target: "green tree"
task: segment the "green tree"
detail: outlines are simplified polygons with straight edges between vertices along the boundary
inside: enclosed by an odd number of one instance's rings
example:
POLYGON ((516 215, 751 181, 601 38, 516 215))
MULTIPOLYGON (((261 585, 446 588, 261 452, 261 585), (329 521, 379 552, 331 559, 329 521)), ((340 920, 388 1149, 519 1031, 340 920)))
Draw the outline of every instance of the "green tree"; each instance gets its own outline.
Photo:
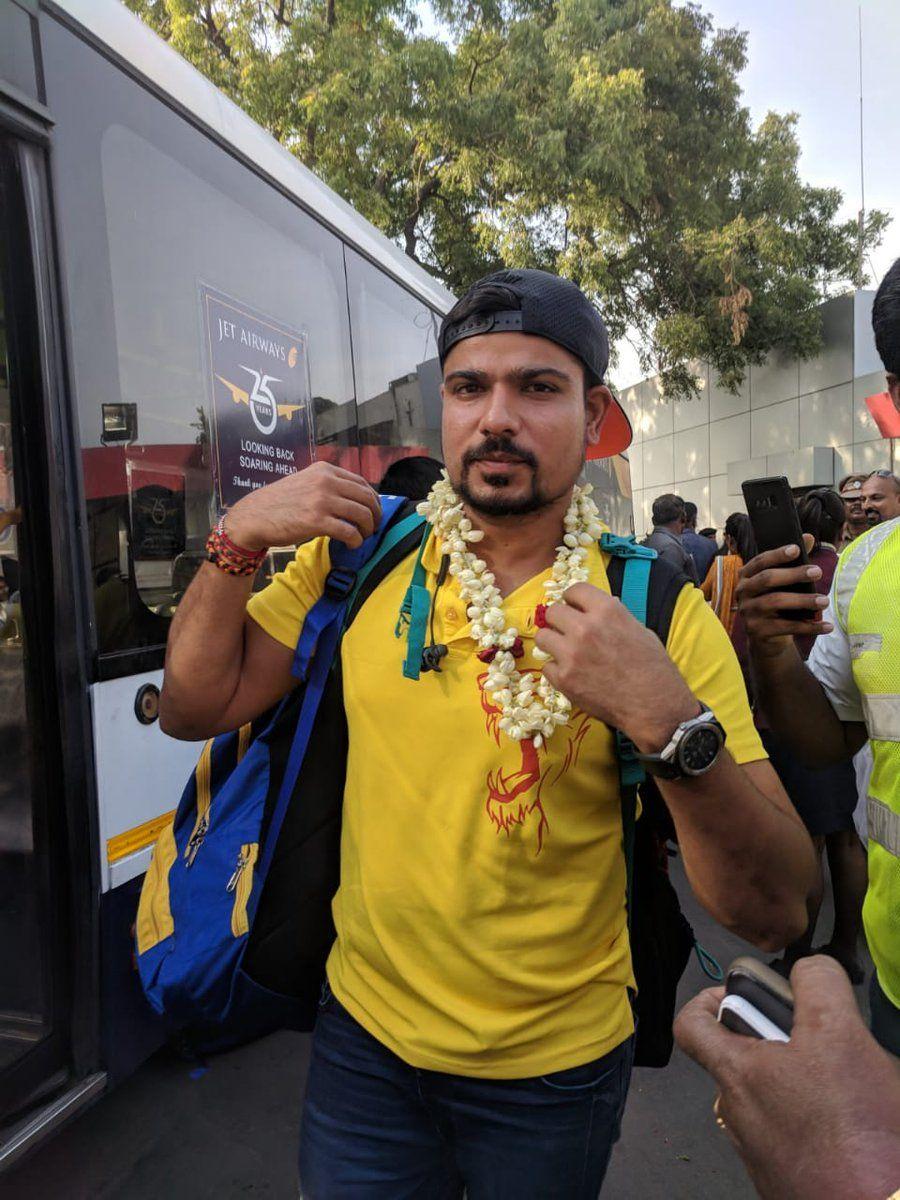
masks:
POLYGON ((839 223, 840 192, 806 185, 799 175, 795 116, 772 114, 755 130, 742 103, 738 76, 746 62, 746 36, 734 29, 717 30, 699 8, 663 0, 433 0, 429 9, 410 0, 127 0, 131 8, 361 212, 456 291, 498 266, 542 266, 574 278, 597 302, 615 339, 636 328, 646 340, 644 366, 661 372, 669 394, 687 394, 693 389, 690 360, 709 358, 724 385, 735 389, 748 367, 776 347, 802 357, 814 353, 820 341, 816 303, 851 282, 864 282, 858 266, 888 224, 883 213, 869 213, 861 237, 856 221, 839 223), (441 36, 422 34, 424 12, 441 36))

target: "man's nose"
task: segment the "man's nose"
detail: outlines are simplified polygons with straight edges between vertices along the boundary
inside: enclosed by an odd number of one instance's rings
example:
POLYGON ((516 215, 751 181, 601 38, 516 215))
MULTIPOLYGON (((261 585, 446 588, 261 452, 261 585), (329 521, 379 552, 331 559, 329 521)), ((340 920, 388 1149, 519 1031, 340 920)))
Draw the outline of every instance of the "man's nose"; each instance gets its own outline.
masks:
POLYGON ((511 434, 520 428, 520 420, 517 409, 517 393, 515 388, 501 381, 494 384, 489 393, 481 417, 481 430, 486 434, 511 434))

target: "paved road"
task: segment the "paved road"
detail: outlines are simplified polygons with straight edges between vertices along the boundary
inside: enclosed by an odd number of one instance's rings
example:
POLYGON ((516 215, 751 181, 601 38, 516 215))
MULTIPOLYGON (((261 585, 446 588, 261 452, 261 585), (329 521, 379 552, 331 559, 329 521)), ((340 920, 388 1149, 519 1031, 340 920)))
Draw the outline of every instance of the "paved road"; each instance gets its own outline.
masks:
MULTIPOLYGON (((0 1184, 1 1200, 227 1200, 244 1197, 296 1198, 295 1149, 309 1039, 284 1032, 210 1061, 207 1071, 199 1073, 167 1052, 161 1052, 118 1090, 104 1098, 0 1184)), ((666 1071, 635 1071, 621 1142, 617 1146, 603 1195, 606 1200, 749 1200, 754 1196, 727 1138, 716 1128, 711 1113, 713 1088, 701 1071, 678 1052, 666 1071)), ((686 910, 701 941, 724 965, 748 947, 717 927, 698 908, 680 880, 686 910)), ((682 982, 682 1000, 704 987, 705 978, 693 960, 682 982)))

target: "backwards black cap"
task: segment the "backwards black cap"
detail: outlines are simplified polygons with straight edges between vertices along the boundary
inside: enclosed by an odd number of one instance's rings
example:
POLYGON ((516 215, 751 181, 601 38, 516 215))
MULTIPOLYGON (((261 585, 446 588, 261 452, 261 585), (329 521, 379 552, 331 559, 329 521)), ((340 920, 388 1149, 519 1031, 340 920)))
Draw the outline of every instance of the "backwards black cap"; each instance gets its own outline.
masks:
MULTIPOLYGON (((603 321, 593 304, 573 282, 539 269, 498 270, 478 280, 443 320, 438 339, 439 356, 442 367, 451 348, 464 339, 489 333, 519 332, 545 338, 561 346, 582 362, 586 369, 588 387, 603 383, 609 360, 609 337, 603 321), (454 314, 471 295, 493 284, 512 294, 518 304, 497 311, 479 312, 455 320, 454 314)), ((622 452, 631 443, 632 431, 624 412, 616 402, 610 408, 604 421, 599 446, 589 448, 588 458, 605 457, 622 452)))

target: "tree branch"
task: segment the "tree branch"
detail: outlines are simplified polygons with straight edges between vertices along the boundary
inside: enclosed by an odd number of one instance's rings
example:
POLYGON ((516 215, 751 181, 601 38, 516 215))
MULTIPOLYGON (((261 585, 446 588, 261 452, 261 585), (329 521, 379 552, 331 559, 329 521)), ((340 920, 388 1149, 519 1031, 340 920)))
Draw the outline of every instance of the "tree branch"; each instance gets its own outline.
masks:
POLYGON ((218 52, 223 57, 230 63, 234 64, 234 55, 221 30, 216 23, 212 13, 211 0, 207 0, 204 6, 202 14, 202 20, 206 33, 207 39, 218 52))
POLYGON ((440 186, 440 179, 435 174, 418 187, 414 206, 404 221, 403 230, 405 241, 405 252, 415 261, 419 261, 415 252, 417 240, 416 227, 424 205, 428 199, 436 193, 440 186))

